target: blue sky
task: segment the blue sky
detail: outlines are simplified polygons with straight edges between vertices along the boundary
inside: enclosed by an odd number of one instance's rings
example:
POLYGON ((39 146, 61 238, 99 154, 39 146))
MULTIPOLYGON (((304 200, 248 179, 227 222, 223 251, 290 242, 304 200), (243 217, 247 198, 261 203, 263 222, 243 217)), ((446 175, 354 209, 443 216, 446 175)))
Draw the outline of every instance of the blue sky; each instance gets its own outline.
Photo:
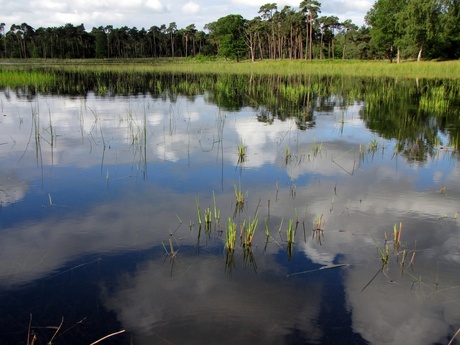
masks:
MULTIPOLYGON (((92 27, 111 25, 115 27, 127 26, 148 29, 152 26, 176 22, 178 28, 184 28, 190 24, 195 24, 198 30, 203 30, 205 24, 209 23, 229 14, 240 14, 247 19, 251 19, 258 15, 258 11, 261 6, 272 1, 262 0, 225 0, 221 1, 205 0, 121 0, 15 0, 0 0, 2 10, 0 21, 6 24, 6 32, 14 24, 27 23, 34 28, 60 26, 70 23, 74 25, 84 24, 87 31, 91 31, 92 27)), ((359 26, 364 23, 364 16, 373 4, 374 0, 322 0, 321 5, 321 15, 333 15, 338 16, 340 20, 350 19, 359 26)), ((280 10, 286 5, 297 8, 301 1, 295 0, 285 0, 276 2, 280 10)))

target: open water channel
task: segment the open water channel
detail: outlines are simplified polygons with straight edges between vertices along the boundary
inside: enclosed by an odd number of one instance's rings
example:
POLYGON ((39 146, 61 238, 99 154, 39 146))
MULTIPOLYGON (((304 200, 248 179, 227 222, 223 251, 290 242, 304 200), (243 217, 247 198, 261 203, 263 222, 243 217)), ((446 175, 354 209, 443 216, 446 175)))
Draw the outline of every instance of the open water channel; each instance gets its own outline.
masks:
POLYGON ((104 344, 448 344, 460 326, 460 242, 459 87, 457 81, 347 79, 339 78, 256 79, 252 76, 207 77, 151 75, 131 88, 103 79, 78 87, 69 81, 62 89, 1 88, 0 104, 0 344, 87 344, 122 330, 105 340, 104 344), (234 251, 226 248, 228 224, 235 223, 237 231, 234 251), (249 223, 259 220, 250 244, 242 245, 249 223), (288 241, 290 222, 294 233, 293 241, 288 241), (245 199, 237 206, 235 191, 245 199))

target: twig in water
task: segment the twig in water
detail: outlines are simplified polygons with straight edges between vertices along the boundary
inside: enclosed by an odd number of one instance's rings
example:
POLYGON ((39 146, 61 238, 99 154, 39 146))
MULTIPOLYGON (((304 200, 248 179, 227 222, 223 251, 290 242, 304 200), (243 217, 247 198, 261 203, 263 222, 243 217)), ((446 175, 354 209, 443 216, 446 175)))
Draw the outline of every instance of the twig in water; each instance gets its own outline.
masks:
POLYGON ((314 272, 323 270, 340 268, 349 266, 349 264, 334 264, 336 265, 331 265, 323 266, 317 269, 309 270, 305 271, 297 272, 290 274, 287 275, 287 277, 297 275, 314 272))
MULTIPOLYGON (((30 338, 31 328, 32 318, 32 314, 30 314, 29 324, 28 328, 27 341, 27 345, 30 345, 30 338)), ((35 334, 34 336, 34 340, 33 338, 32 345, 35 339, 35 334)))
POLYGON ((108 338, 125 332, 125 330, 120 330, 120 331, 112 333, 103 337, 96 341, 90 344, 91 345, 97 344, 98 343, 108 338))
POLYGON ((454 340, 457 336, 459 333, 460 335, 460 327, 449 342, 448 345, 452 345, 454 340))
POLYGON ((53 341, 56 336, 61 328, 64 321, 64 317, 62 317, 60 325, 58 326, 50 341, 49 340, 49 344, 52 344, 53 341))
POLYGON ((383 271, 384 265, 382 265, 382 266, 377 272, 371 279, 363 288, 361 291, 361 293, 367 288, 378 275, 379 273, 383 271))

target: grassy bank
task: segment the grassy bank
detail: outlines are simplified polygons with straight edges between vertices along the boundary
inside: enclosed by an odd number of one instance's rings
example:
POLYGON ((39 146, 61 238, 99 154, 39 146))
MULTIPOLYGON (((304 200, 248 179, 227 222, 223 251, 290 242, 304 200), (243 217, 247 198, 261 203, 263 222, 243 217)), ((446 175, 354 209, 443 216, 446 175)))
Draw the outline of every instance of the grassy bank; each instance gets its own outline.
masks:
POLYGON ((137 59, 134 60, 26 60, 8 61, 8 64, 2 64, 0 70, 2 75, 6 70, 31 69, 38 67, 62 68, 77 71, 126 72, 136 72, 140 73, 149 72, 203 73, 230 74, 297 75, 313 74, 318 75, 338 75, 372 77, 433 78, 460 79, 460 61, 451 61, 439 62, 435 61, 423 62, 407 61, 397 64, 386 61, 326 60, 307 61, 303 60, 267 60, 252 62, 248 61, 234 62, 221 60, 209 61, 204 61, 193 59, 137 59))

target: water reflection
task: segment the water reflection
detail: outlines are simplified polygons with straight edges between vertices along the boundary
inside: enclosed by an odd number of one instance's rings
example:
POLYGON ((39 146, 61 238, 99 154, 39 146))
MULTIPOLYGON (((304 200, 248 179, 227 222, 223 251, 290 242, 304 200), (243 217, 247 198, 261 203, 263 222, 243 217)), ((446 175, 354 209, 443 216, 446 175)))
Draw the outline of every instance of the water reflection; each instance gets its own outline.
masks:
MULTIPOLYGON (((87 316, 100 328, 100 337, 123 328, 128 331, 122 341, 196 343, 208 342, 277 343, 447 343, 458 328, 460 317, 458 306, 459 222, 458 110, 454 100, 447 98, 448 107, 434 100, 456 92, 456 82, 369 81, 353 80, 350 87, 331 78, 319 79, 262 80, 255 77, 176 77, 173 83, 164 76, 140 81, 150 86, 129 98, 108 80, 106 94, 90 82, 82 95, 62 96, 40 93, 4 92, 1 97, 2 111, 0 157, 1 240, 0 283, 8 317, 0 332, 1 338, 22 339, 27 332, 28 313, 37 314, 44 306, 31 296, 53 290, 68 306, 52 310, 54 315, 39 314, 44 320, 64 316, 75 323, 87 316), (229 217, 238 225, 238 237, 232 261, 226 264, 225 235, 229 217), (259 224, 249 250, 241 248, 242 226, 258 215, 259 224), (98 317, 84 301, 65 297, 69 291, 84 291, 108 313, 98 317), (202 217, 208 207, 212 214, 212 225, 199 227, 198 200, 202 217), (401 245, 393 246, 393 225, 402 223, 401 245), (242 191, 245 203, 235 209, 235 185, 242 191), (288 244, 288 226, 291 221, 296 230, 294 243, 288 244), (414 256, 412 264, 401 265, 404 250, 414 256), (30 307, 11 302, 27 294, 30 307), (382 252, 388 244, 388 263, 382 268, 382 252), (244 160, 239 162, 238 145, 245 146, 244 160), (12 326, 20 337, 5 331, 12 326), (103 324, 108 317, 110 328, 103 324)), ((94 342, 96 333, 86 334, 77 343, 94 342)))

